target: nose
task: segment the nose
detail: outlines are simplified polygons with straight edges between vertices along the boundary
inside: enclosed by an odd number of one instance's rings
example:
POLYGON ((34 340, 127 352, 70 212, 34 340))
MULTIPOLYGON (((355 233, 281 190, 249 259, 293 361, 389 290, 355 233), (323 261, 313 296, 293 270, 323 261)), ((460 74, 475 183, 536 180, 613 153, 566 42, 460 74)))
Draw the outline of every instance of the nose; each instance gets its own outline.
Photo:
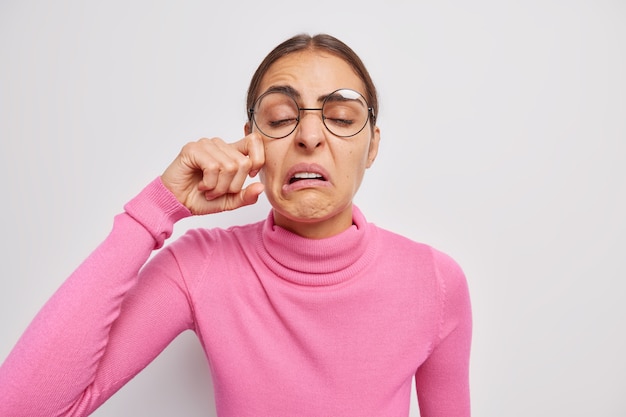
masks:
POLYGON ((301 113, 299 123, 296 129, 295 141, 298 147, 309 150, 312 150, 321 146, 325 140, 325 130, 322 119, 321 109, 308 109, 301 109, 301 113))

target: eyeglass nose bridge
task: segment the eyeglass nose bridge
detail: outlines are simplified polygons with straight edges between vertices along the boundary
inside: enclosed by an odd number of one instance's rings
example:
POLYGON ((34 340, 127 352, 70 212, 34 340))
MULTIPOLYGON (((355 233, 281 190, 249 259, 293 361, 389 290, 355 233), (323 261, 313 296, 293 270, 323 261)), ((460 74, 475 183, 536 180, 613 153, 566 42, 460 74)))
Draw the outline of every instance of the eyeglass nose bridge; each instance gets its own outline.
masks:
MULTIPOLYGON (((296 123, 292 131, 288 136, 292 134, 302 127, 301 123, 304 116, 303 112, 315 111, 319 111, 322 124, 322 129, 322 130, 326 130, 332 133, 332 132, 326 124, 326 118, 323 112, 324 108, 323 107, 317 108, 312 108, 306 107, 302 108, 297 106, 298 112, 298 116, 296 120, 296 123)), ((318 129, 321 127, 319 125, 318 129)))
POLYGON ((324 115, 323 111, 324 109, 323 107, 317 108, 303 108, 297 107, 298 109, 298 116, 297 120, 298 122, 296 126, 296 129, 302 117, 301 114, 304 111, 319 111, 321 112, 321 116, 322 122, 324 122, 326 118, 324 115))

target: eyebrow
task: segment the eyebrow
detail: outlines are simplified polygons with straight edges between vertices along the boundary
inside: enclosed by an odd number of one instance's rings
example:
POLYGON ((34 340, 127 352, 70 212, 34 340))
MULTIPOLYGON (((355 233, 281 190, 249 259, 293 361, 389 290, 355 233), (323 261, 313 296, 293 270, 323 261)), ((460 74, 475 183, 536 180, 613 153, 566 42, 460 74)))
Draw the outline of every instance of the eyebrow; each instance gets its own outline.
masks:
MULTIPOLYGON (((276 85, 274 86, 270 86, 263 94, 276 92, 285 94, 299 101, 302 97, 301 95, 296 89, 289 85, 276 85)), ((317 101, 320 103, 324 101, 330 94, 325 94, 318 97, 317 101)))

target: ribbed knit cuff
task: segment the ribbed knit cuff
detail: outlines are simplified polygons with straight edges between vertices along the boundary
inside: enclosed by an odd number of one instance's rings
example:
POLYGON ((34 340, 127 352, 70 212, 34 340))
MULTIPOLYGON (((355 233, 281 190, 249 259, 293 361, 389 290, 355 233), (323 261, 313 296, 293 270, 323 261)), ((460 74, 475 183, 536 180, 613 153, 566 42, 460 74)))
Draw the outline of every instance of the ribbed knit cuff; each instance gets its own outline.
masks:
POLYGON ((170 237, 173 231, 174 224, 180 219, 191 216, 191 212, 177 200, 175 196, 165 187, 161 181, 160 177, 158 177, 150 183, 135 197, 124 206, 125 211, 134 219, 139 223, 145 227, 155 240, 155 249, 162 247, 166 239, 170 237))

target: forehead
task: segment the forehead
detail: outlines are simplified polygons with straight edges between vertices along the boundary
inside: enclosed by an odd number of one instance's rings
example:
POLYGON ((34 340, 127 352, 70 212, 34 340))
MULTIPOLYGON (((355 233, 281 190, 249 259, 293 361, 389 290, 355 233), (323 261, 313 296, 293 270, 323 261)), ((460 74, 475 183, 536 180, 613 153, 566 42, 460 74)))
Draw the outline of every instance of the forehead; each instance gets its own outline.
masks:
POLYGON ((294 89, 304 98, 316 98, 341 88, 349 88, 364 93, 365 87, 363 82, 350 65, 343 59, 330 53, 319 51, 303 51, 290 54, 282 57, 272 64, 263 77, 260 86, 259 94, 274 86, 288 86, 294 89))

